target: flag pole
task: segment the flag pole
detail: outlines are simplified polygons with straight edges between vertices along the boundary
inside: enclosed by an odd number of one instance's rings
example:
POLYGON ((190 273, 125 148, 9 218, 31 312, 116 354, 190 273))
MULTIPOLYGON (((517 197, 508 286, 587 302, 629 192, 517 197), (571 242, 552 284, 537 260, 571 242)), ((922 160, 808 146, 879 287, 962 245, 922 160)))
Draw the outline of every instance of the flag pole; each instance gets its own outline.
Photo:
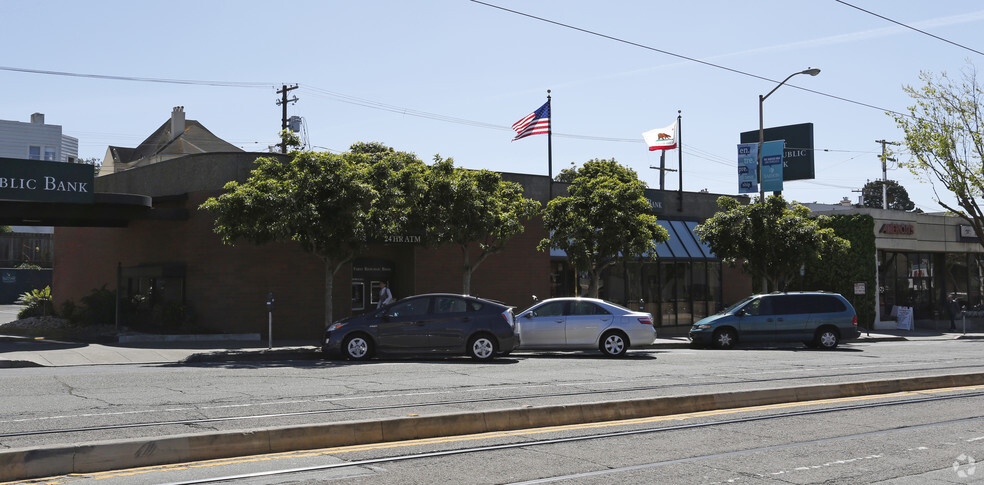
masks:
POLYGON ((678 156, 679 187, 678 196, 678 211, 683 211, 683 191, 682 148, 682 132, 681 125, 682 119, 681 110, 678 110, 677 131, 676 129, 678 156))
POLYGON ((548 203, 552 198, 553 176, 552 173, 552 142, 551 138, 553 121, 553 116, 551 103, 550 88, 547 91, 547 101, 548 111, 550 118, 550 122, 548 125, 547 137, 548 143, 548 166, 549 188, 549 194, 548 203))

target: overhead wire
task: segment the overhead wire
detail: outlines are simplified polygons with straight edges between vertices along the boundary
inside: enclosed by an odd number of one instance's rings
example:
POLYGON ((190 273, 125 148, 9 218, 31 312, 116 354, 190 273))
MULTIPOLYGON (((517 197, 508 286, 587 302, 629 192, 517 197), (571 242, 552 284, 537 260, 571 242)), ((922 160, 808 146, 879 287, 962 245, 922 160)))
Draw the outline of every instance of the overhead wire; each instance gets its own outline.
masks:
POLYGON ((890 22, 895 24, 920 33, 955 46, 984 56, 984 52, 977 50, 944 38, 925 31, 876 13, 841 0, 835 0, 836 2, 890 22))

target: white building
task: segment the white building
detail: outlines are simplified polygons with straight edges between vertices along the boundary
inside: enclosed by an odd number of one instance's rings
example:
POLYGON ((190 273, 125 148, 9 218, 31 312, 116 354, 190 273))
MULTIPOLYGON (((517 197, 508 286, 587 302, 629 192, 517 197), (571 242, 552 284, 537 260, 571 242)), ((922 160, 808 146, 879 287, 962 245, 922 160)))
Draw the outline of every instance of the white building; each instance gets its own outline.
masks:
POLYGON ((73 163, 78 162, 78 138, 62 135, 62 127, 58 125, 49 125, 44 123, 44 113, 33 113, 29 123, 16 121, 0 120, 0 158, 9 158, 54 161, 73 163))

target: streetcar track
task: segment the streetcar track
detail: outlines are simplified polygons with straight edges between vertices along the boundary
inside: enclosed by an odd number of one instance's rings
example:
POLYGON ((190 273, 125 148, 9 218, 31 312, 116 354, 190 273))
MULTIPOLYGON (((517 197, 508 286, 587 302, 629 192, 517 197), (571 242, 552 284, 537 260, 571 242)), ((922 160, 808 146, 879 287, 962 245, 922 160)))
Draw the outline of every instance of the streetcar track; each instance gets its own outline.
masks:
MULTIPOLYGON (((79 433, 167 426, 192 426, 201 424, 278 418, 394 410, 401 409, 460 405, 484 403, 585 396, 601 394, 643 392, 659 389, 688 388, 733 384, 737 381, 729 381, 643 386, 615 389, 604 389, 492 397, 374 406, 353 407, 218 417, 153 421, 121 424, 49 429, 0 433, 0 439, 70 433, 79 433)), ((72 416, 62 416, 0 421, 0 423, 23 422, 57 419, 89 418, 140 413, 150 413, 199 412, 209 409, 256 406, 256 404, 179 408, 98 414, 94 413, 72 416)), ((448 393, 449 391, 394 394, 379 396, 347 397, 306 401, 291 401, 292 403, 325 402, 360 399, 375 400, 387 397, 402 397, 448 393)), ((891 370, 855 372, 834 375, 818 376, 813 378, 826 378, 865 375, 885 374, 898 372, 891 370)), ((804 380, 800 377, 742 380, 741 384, 768 383, 794 379, 804 380)), ((589 385, 598 382, 581 382, 526 386, 509 386, 513 388, 589 385)), ((928 370, 980 369, 980 366, 947 366, 928 370)), ((481 388, 454 392, 479 392, 491 390, 500 390, 504 388, 481 388)), ((281 406, 283 402, 272 402, 266 404, 281 406)), ((605 381, 606 384, 629 381, 605 381)), ((912 365, 905 364, 906 370, 912 365)))
MULTIPOLYGON (((948 400, 984 397, 984 391, 860 404, 743 417, 696 423, 689 423, 561 438, 543 439, 504 444, 461 448, 452 450, 434 451, 313 466, 242 474, 168 483, 164 485, 190 485, 246 479, 352 467, 360 467, 430 458, 568 443, 629 436, 706 428, 779 419, 867 409, 909 405, 948 400)), ((669 460, 617 468, 610 468, 571 475, 550 477, 514 483, 510 485, 524 485, 567 480, 697 461, 845 440, 983 420, 984 415, 922 424, 904 425, 888 429, 868 431, 840 436, 807 440, 742 450, 669 460)))

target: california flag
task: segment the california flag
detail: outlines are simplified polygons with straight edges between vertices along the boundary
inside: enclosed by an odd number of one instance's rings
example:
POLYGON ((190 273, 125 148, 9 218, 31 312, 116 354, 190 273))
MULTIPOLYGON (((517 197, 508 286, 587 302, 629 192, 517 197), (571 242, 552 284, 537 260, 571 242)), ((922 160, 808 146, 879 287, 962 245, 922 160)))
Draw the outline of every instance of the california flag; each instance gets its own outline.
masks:
POLYGON ((648 131, 642 134, 646 143, 649 147, 649 151, 666 150, 674 149, 677 147, 676 128, 677 125, 676 122, 665 128, 648 131))

